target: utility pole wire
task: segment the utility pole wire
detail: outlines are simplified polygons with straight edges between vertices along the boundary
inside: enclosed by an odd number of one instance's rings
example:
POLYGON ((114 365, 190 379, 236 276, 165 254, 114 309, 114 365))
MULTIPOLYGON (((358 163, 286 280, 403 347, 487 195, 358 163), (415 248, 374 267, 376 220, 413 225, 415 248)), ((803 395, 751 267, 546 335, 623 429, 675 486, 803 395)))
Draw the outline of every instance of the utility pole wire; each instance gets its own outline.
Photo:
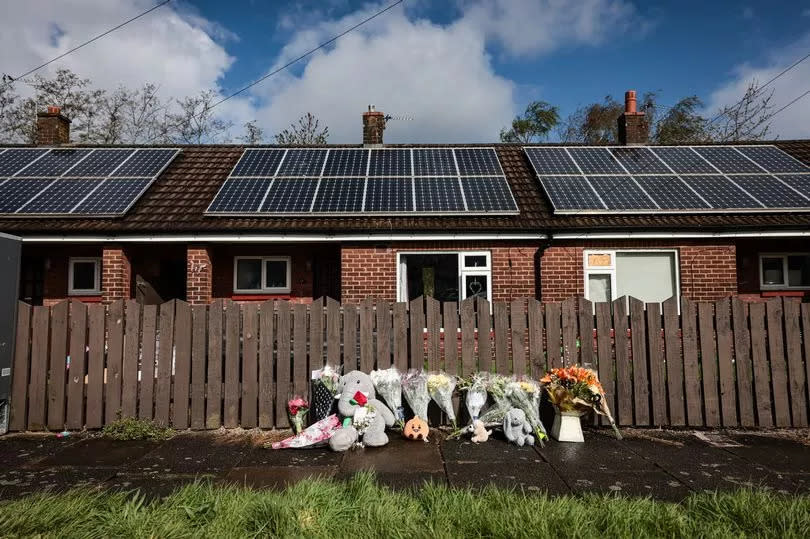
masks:
POLYGON ((807 90, 807 91, 797 97, 785 105, 783 106, 772 114, 771 114, 769 119, 774 117, 776 115, 795 103, 801 99, 809 94, 810 94, 810 90, 807 90))

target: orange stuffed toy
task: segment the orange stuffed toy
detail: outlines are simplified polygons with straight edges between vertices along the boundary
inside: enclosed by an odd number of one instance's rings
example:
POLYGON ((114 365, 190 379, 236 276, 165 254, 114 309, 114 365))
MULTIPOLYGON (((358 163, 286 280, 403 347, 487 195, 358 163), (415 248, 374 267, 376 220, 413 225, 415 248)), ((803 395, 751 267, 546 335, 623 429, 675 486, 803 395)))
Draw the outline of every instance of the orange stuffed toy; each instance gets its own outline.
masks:
POLYGON ((416 416, 406 422, 403 432, 405 437, 411 440, 416 440, 421 439, 428 443, 428 438, 429 428, 427 422, 421 419, 417 416, 416 416))

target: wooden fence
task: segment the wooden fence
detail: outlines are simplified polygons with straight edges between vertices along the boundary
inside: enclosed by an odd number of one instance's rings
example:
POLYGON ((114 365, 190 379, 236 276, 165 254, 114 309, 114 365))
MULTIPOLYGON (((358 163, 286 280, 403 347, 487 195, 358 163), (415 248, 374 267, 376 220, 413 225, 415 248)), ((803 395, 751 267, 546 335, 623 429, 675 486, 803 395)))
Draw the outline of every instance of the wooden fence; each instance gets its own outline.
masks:
POLYGON ((273 302, 242 304, 218 300, 207 306, 174 301, 158 306, 143 306, 134 301, 118 301, 107 306, 65 301, 49 308, 20 303, 13 370, 10 430, 97 429, 121 416, 152 419, 182 429, 287 427, 285 404, 290 395, 308 393, 310 372, 327 362, 365 371, 384 367, 441 369, 464 376, 479 370, 540 376, 550 367, 579 363, 597 368, 612 410, 620 425, 807 427, 810 360, 810 305, 776 298, 764 303, 745 303, 731 297, 712 303, 696 303, 682 297, 679 312, 677 299, 646 305, 632 297, 595 305, 581 298, 543 304, 533 299, 491 304, 482 300, 443 303, 420 297, 409 304, 367 300, 356 306, 320 299, 310 305, 273 302))

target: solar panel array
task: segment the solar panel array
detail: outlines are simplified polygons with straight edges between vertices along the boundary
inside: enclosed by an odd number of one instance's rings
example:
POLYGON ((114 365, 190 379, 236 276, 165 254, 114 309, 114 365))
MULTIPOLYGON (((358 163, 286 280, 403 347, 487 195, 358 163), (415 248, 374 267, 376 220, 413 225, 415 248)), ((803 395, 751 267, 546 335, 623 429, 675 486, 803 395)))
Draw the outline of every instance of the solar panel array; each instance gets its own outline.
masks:
POLYGON ((588 213, 680 213, 810 211, 810 168, 773 145, 717 146, 666 146, 600 147, 526 146, 524 150, 557 214, 588 213))
POLYGON ((33 148, 0 148, 0 217, 55 216, 107 217, 125 214, 180 151, 175 148, 105 148, 91 149, 85 148, 55 149, 33 148))
POLYGON ((494 149, 481 148, 308 148, 252 148, 245 151, 206 211, 212 215, 336 215, 471 214, 502 215, 518 213, 517 205, 494 149))

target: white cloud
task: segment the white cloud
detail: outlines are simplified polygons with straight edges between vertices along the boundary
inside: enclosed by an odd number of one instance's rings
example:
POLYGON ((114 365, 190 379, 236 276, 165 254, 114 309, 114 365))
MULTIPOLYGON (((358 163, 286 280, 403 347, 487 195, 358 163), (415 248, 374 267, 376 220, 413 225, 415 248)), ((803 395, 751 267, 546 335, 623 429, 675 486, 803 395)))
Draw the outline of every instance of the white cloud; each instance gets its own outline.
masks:
MULTIPOLYGON (((710 116, 724 106, 737 103, 744 94, 750 82, 757 81, 761 85, 766 83, 805 55, 810 45, 810 32, 788 47, 772 51, 764 62, 757 64, 746 63, 733 68, 731 79, 713 92, 707 100, 707 109, 710 116)), ((773 90, 772 103, 775 111, 810 89, 810 57, 780 77, 762 91, 761 96, 766 96, 773 90)), ((773 118, 769 137, 778 137, 782 139, 801 138, 810 138, 810 96, 805 96, 802 100, 798 101, 773 118)))

